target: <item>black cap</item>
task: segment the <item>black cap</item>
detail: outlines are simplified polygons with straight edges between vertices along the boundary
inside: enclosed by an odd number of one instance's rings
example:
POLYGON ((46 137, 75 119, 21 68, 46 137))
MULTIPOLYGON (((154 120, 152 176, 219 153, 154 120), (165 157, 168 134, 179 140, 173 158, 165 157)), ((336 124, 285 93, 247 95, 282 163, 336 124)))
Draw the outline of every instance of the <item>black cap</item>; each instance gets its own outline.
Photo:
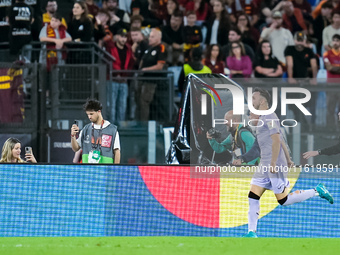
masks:
POLYGON ((306 35, 302 32, 296 32, 294 36, 294 40, 302 42, 306 40, 307 39, 306 35))
POLYGON ((124 28, 120 28, 117 32, 116 34, 122 36, 127 36, 127 32, 128 33, 126 29, 124 28))

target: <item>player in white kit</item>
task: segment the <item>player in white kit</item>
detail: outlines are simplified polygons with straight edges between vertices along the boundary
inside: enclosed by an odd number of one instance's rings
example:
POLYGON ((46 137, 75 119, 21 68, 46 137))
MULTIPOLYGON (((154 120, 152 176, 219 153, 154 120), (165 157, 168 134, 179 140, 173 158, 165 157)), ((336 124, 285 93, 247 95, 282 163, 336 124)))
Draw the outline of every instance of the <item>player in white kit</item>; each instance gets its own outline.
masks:
MULTIPOLYGON (((257 237, 256 232, 260 206, 260 198, 266 190, 273 190, 279 204, 285 206, 304 201, 315 196, 319 196, 333 204, 333 198, 323 184, 319 184, 315 189, 303 190, 299 190, 288 194, 289 181, 287 180, 288 168, 287 163, 281 143, 282 138, 280 134, 280 123, 276 114, 272 112, 272 114, 260 116, 256 129, 256 134, 261 153, 261 158, 258 171, 254 175, 252 179, 250 191, 248 196, 249 200, 248 223, 248 233, 244 237, 257 237)), ((253 107, 257 110, 268 110, 271 99, 270 95, 267 90, 259 88, 255 88, 252 98, 253 107)))

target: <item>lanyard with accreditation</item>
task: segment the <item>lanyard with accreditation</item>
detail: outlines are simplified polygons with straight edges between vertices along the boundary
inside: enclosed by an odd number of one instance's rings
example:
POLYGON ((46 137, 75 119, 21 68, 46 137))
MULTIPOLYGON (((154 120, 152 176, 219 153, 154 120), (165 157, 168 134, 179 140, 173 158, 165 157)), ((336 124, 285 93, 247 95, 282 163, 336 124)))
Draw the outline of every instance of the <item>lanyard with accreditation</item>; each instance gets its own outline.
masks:
POLYGON ((92 124, 92 129, 91 140, 92 150, 89 152, 88 163, 99 163, 101 156, 101 150, 102 134, 102 130, 104 122, 104 120, 102 120, 102 121, 96 141, 95 142, 94 131, 94 124, 92 124))

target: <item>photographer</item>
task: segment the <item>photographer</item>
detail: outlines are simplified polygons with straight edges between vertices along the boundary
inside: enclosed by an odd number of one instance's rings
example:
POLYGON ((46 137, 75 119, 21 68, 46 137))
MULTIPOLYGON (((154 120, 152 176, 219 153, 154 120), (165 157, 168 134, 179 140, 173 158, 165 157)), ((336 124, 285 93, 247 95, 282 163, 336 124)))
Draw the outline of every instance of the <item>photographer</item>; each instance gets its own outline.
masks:
MULTIPOLYGON (((230 134, 225 140, 220 143, 216 142, 216 135, 211 131, 215 130, 209 130, 206 135, 207 139, 209 140, 209 144, 216 153, 221 153, 227 150, 231 150, 237 158, 249 151, 252 147, 254 143, 255 138, 251 131, 239 123, 242 121, 241 115, 234 115, 232 110, 226 113, 224 118, 226 122, 227 130, 230 134)), ((257 160, 257 158, 247 163, 250 165, 254 165, 257 160)))
MULTIPOLYGON (((255 137, 255 141, 251 149, 244 154, 239 157, 235 160, 233 161, 233 165, 240 165, 244 163, 247 163, 255 159, 260 159, 260 153, 261 155, 260 147, 256 138, 255 137)), ((288 149, 288 144, 285 143, 287 142, 282 135, 281 144, 284 151, 288 166, 291 167, 295 164, 294 163, 291 159, 290 155, 290 151, 288 149)), ((249 115, 249 120, 251 120, 254 126, 258 124, 258 120, 260 116, 250 112, 249 115)), ((253 133, 255 133, 255 130, 253 130, 253 133)))
POLYGON ((25 147, 25 155, 26 161, 25 161, 20 157, 21 151, 21 143, 18 139, 14 138, 10 138, 8 139, 7 139, 3 146, 2 151, 0 162, 3 163, 23 163, 28 162, 33 163, 37 163, 37 162, 33 154, 32 149, 31 147, 25 147))

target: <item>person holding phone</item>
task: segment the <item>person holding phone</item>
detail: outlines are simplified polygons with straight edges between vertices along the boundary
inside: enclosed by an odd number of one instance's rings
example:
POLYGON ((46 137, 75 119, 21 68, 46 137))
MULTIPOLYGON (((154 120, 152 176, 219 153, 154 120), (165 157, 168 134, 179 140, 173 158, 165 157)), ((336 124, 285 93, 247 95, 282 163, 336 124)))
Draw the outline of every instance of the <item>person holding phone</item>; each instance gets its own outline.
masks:
POLYGON ((102 112, 102 104, 97 100, 89 98, 83 107, 88 117, 91 122, 88 124, 80 131, 77 124, 73 124, 71 128, 71 145, 74 152, 76 152, 82 149, 82 163, 89 163, 120 164, 120 147, 119 134, 116 126, 108 121, 103 119, 102 112), (76 137, 79 133, 79 138, 76 137))
POLYGON ((18 139, 14 138, 8 138, 4 144, 2 150, 0 162, 3 163, 23 163, 28 162, 33 163, 37 163, 37 162, 33 154, 32 149, 31 147, 25 147, 25 157, 26 161, 22 160, 20 155, 21 153, 21 143, 18 139))

